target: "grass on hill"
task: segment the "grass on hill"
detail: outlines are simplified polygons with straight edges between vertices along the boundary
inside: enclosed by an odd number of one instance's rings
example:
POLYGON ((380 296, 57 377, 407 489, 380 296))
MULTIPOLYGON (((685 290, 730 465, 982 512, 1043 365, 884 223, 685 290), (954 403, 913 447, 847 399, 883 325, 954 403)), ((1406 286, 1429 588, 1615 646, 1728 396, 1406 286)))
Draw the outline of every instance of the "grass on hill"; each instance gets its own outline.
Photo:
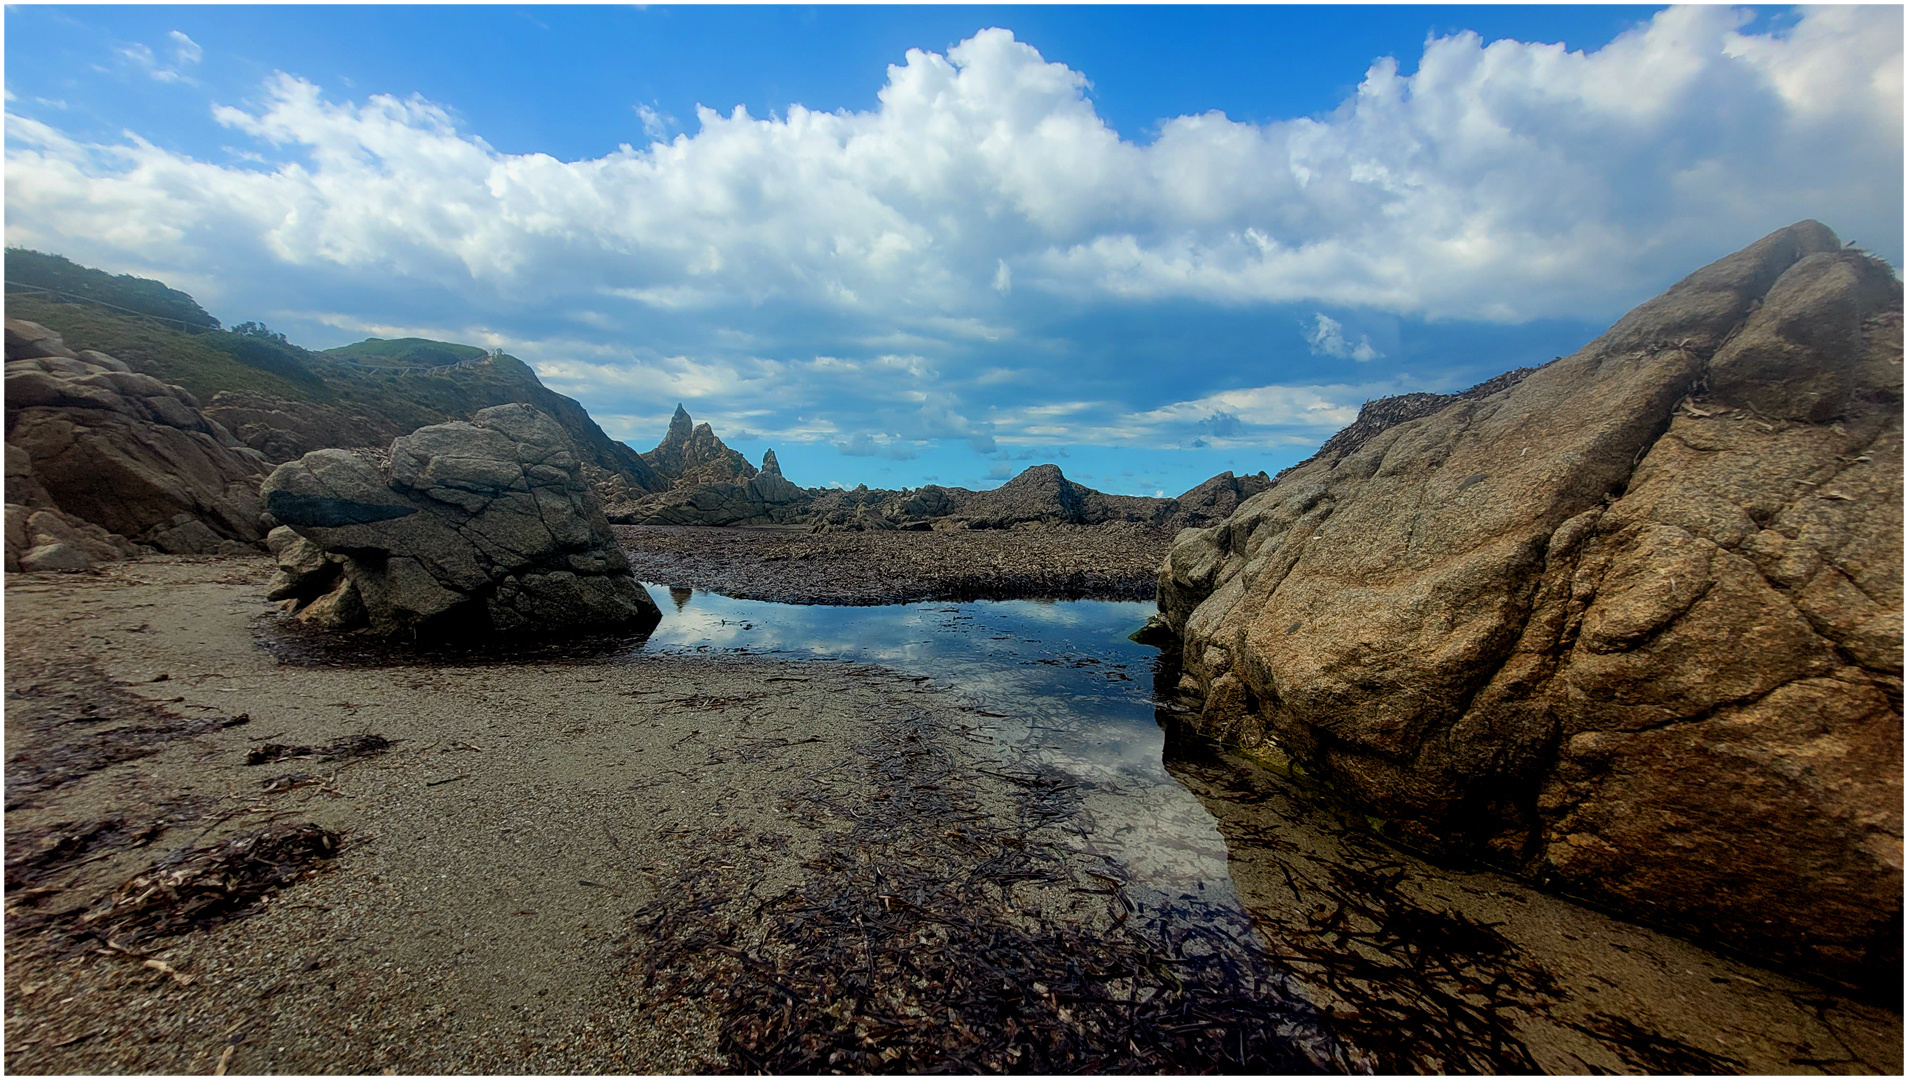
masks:
POLYGON ((64 257, 20 248, 5 248, 4 271, 10 305, 16 300, 21 287, 46 289, 58 293, 61 300, 70 301, 77 297, 108 306, 165 320, 176 329, 191 331, 220 329, 220 323, 187 294, 155 280, 126 275, 116 275, 77 264, 64 257))
POLYGON ((326 350, 319 354, 333 359, 354 361, 360 365, 385 367, 439 367, 467 360, 480 359, 487 355, 486 350, 472 346, 414 337, 396 339, 369 338, 363 341, 326 350))
POLYGON ((91 305, 53 302, 19 293, 7 297, 7 316, 37 322, 61 334, 69 348, 98 350, 188 390, 204 401, 220 390, 245 391, 278 398, 321 403, 333 401, 337 396, 323 378, 306 366, 307 351, 267 339, 219 331, 186 333, 138 316, 122 314, 91 305))

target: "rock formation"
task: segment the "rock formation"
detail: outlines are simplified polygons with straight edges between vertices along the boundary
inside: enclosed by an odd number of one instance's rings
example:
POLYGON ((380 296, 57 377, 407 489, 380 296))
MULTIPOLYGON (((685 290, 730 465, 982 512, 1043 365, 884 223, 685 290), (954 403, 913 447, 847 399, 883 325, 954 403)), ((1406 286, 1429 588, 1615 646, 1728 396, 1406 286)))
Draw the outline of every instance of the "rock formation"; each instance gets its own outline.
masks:
POLYGON ((1627 913, 1850 981, 1899 979, 1902 884, 1902 292, 1895 275, 1815 222, 1801 222, 1694 273, 1574 354, 1490 389, 1336 439, 1215 527, 1181 534, 1160 571, 1159 607, 1178 639, 1186 689, 1204 700, 1197 727, 1220 738, 1276 750, 1382 820, 1395 838, 1440 851, 1477 853, 1627 913))
POLYGON ((211 397, 204 410, 206 416, 229 430, 240 442, 260 452, 267 461, 275 464, 289 461, 315 449, 389 445, 390 441, 412 429, 387 418, 333 405, 285 400, 248 392, 221 391, 211 397))
POLYGON ((337 448, 312 452, 271 472, 263 487, 266 509, 282 526, 269 539, 281 571, 271 595, 294 601, 306 622, 329 629, 365 628, 379 636, 446 637, 608 627, 649 628, 661 614, 630 570, 585 480, 575 446, 554 419, 524 404, 480 409, 470 420, 427 426, 394 441, 386 467, 337 448))
POLYGON ((73 351, 54 333, 36 323, 6 320, 6 382, 7 502, 35 512, 13 527, 20 515, 9 509, 9 567, 73 568, 133 550, 126 541, 137 541, 174 554, 206 554, 252 549, 260 539, 258 485, 269 465, 199 410, 199 402, 184 389, 132 371, 128 365, 95 350, 73 351), (29 549, 64 544, 62 552, 32 556, 29 549), (13 551, 14 539, 30 543, 27 550, 13 551))
POLYGON ((1045 464, 1030 467, 998 488, 982 491, 936 485, 905 491, 860 488, 819 494, 809 508, 808 520, 815 531, 851 530, 998 529, 1050 526, 1088 526, 1127 521, 1169 530, 1204 525, 1224 518, 1243 499, 1268 487, 1271 480, 1263 473, 1238 478, 1228 471, 1212 478, 1174 499, 1105 494, 1067 479, 1057 465, 1045 464))
MULTIPOLYGON (((643 504, 639 510, 623 519, 637 524, 720 526, 744 524, 784 524, 804 518, 812 494, 783 477, 772 450, 765 453, 762 469, 743 482, 699 482, 682 486, 643 504)), ((707 424, 697 430, 708 430, 707 424)))
POLYGON ((695 424, 680 402, 663 439, 655 448, 640 457, 676 490, 702 484, 738 484, 756 476, 757 472, 740 453, 724 445, 708 423, 695 424))

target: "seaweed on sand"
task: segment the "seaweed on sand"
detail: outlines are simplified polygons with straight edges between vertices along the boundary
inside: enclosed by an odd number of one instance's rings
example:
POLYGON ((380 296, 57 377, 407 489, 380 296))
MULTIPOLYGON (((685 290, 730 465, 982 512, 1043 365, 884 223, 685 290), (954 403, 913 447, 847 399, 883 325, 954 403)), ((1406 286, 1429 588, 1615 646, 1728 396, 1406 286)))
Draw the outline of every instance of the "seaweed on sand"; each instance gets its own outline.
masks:
POLYGON ((208 846, 178 849, 126 882, 76 921, 76 931, 120 944, 214 927, 243 914, 262 898, 302 879, 338 853, 341 835, 313 824, 278 824, 208 846))
POLYGON ((769 888, 756 868, 697 859, 635 917, 637 982, 661 999, 695 1001, 720 1012, 719 1046, 737 1071, 777 1073, 854 1072, 1315 1072, 1353 1067, 1253 936, 1248 923, 1205 906, 1133 902, 1118 875, 1084 869, 1099 862, 1064 843, 1077 798, 1069 782, 1053 774, 990 773, 1013 783, 1015 812, 983 814, 969 793, 983 780, 901 724, 862 750, 876 789, 864 799, 837 795, 822 777, 785 797, 817 805, 796 821, 842 820, 848 827, 816 837, 820 851, 805 862, 814 875, 795 887, 769 888))

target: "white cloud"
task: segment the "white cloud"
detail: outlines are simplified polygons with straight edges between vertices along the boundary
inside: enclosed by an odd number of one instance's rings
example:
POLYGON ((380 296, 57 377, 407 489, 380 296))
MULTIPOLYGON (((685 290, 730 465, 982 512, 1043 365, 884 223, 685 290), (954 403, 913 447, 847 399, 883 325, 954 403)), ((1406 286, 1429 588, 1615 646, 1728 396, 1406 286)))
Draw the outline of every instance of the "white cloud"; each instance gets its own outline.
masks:
POLYGON ((1382 354, 1371 345, 1368 336, 1361 334, 1356 344, 1349 341, 1344 334, 1342 324, 1322 312, 1314 313, 1312 325, 1304 330, 1304 337, 1315 354, 1366 362, 1381 358, 1382 354))
MULTIPOLYGON (((420 277, 462 289, 557 294, 603 287, 670 309, 790 301, 917 327, 927 318, 998 322, 992 313, 1016 287, 1095 301, 1177 297, 1230 304, 1308 301, 1431 316, 1505 319, 1610 313, 1660 285, 1664 265, 1693 266, 1793 219, 1814 214, 1853 236, 1898 237, 1901 231, 1901 8, 1802 9, 1799 25, 1781 35, 1744 35, 1731 8, 1671 8, 1593 54, 1464 34, 1429 41, 1414 75, 1380 59, 1340 109, 1321 118, 1246 124, 1212 113, 1167 119, 1151 146, 1123 142, 1094 112, 1085 75, 1046 60, 1004 30, 984 30, 941 55, 914 49, 889 70, 874 111, 819 113, 794 105, 778 120, 699 107, 696 132, 580 162, 497 151, 431 101, 376 96, 361 105, 331 100, 313 83, 282 73, 269 81, 261 107, 217 107, 216 120, 278 149, 277 170, 206 163, 134 139, 112 146, 11 138, 7 149, 9 234, 88 236, 133 205, 189 228, 117 230, 127 257, 209 258, 420 277)), ((181 77, 140 44, 121 53, 157 78, 181 77)), ((654 137, 668 119, 646 104, 636 110, 654 137)), ((196 43, 175 34, 181 64, 199 55, 196 43)))
POLYGON ((653 140, 662 140, 667 137, 669 129, 677 123, 675 117, 663 114, 648 104, 639 103, 634 108, 642 124, 645 133, 653 140))
POLYGON ((151 47, 140 42, 119 46, 115 50, 121 58, 153 79, 169 83, 191 83, 195 81, 183 72, 185 68, 199 63, 203 55, 203 49, 187 35, 175 30, 168 35, 173 51, 173 64, 162 64, 151 47))
POLYGON ((169 37, 175 44, 175 59, 179 65, 196 64, 201 61, 203 54, 202 48, 186 34, 180 31, 174 30, 169 33, 169 37))
MULTIPOLYGON (((553 388, 584 400, 611 433, 651 445, 678 399, 722 430, 892 459, 942 441, 980 452, 1072 443, 1154 448, 1313 443, 1354 418, 1360 400, 1428 386, 1398 376, 1388 316, 1515 321, 1550 316, 1601 322, 1697 266, 1805 215, 1898 260, 1902 231, 1901 8, 1802 8, 1794 28, 1756 36, 1730 8, 1669 9, 1595 53, 1463 35, 1428 40, 1411 76, 1381 58, 1336 111, 1310 118, 1244 124, 1216 112, 1165 119, 1149 145, 1123 141, 1094 111, 1086 74, 1051 62, 1004 30, 983 31, 942 54, 914 50, 888 69, 874 109, 823 113, 792 105, 780 118, 700 107, 686 131, 654 103, 631 106, 651 142, 582 161, 498 151, 439 102, 381 95, 350 102, 295 74, 274 74, 254 100, 211 107, 235 147, 202 161, 135 135, 89 142, 8 94, 5 185, 7 241, 170 282, 241 318, 269 317, 295 296, 308 326, 386 337, 418 334, 504 348, 530 362, 553 388), (1264 311, 1275 361, 1305 363, 1291 320, 1316 355, 1370 363, 1350 386, 1316 360, 1308 373, 1190 367, 1182 382, 1166 346, 1095 340, 1103 312, 1165 301, 1191 323, 1203 304, 1264 311)), ((181 33, 119 53, 135 72, 180 83, 203 50, 181 33)))

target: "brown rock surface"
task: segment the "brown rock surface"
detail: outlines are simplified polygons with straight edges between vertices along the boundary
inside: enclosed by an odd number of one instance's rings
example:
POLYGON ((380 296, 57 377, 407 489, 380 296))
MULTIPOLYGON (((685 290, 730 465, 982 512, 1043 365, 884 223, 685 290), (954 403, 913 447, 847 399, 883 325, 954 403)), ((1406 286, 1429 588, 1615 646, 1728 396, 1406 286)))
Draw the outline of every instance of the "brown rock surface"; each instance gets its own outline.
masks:
POLYGON ((213 396, 203 412, 226 428, 242 443, 260 452, 269 462, 282 463, 317 449, 359 446, 385 446, 410 430, 386 417, 365 415, 361 412, 332 405, 276 399, 248 392, 222 391, 213 396))
POLYGON ((1902 618, 1901 286, 1887 269, 1806 221, 1694 273, 1581 350, 1517 379, 1339 437, 1214 528, 1181 533, 1160 571, 1160 610, 1179 634, 1187 688, 1205 696, 1202 726, 1238 743, 1271 743, 1382 818, 1397 837, 1435 850, 1482 851, 1569 890, 1650 919, 1843 979, 1898 978, 1902 876, 1901 622, 1902 618))
POLYGON ((183 389, 128 370, 124 364, 95 352, 71 353, 55 334, 36 324, 7 320, 6 420, 9 500, 57 506, 68 515, 133 540, 152 543, 188 522, 198 522, 192 543, 176 537, 172 550, 206 551, 205 532, 212 540, 254 543, 260 539, 258 485, 268 468, 264 460, 203 415, 195 398, 183 389))

